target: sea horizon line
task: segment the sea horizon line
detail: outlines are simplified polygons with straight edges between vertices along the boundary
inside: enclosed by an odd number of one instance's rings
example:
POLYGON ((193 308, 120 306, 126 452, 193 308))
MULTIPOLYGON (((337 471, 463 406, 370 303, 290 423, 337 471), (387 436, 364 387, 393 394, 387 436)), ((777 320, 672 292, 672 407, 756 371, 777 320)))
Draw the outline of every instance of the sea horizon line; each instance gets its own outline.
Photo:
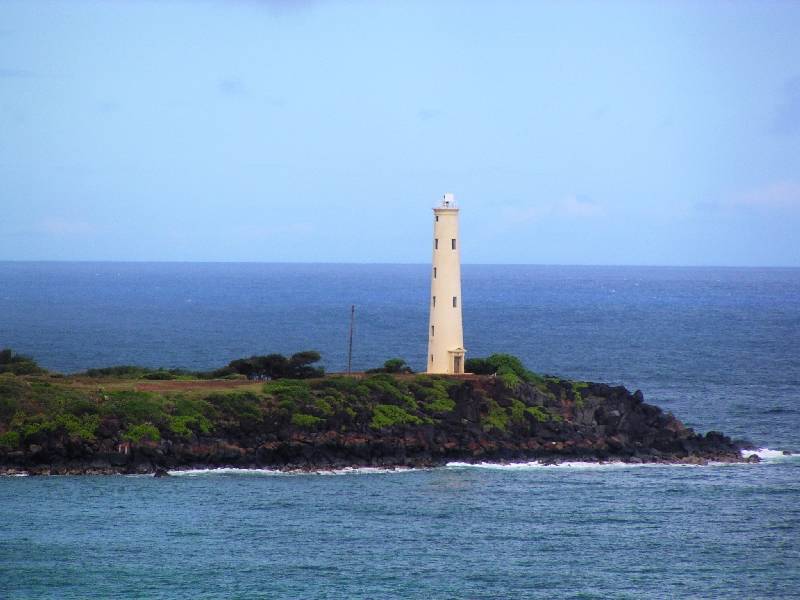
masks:
MULTIPOLYGON (((368 266, 430 266, 430 261, 419 262, 415 261, 288 261, 228 260, 182 260, 160 259, 154 260, 116 259, 108 260, 86 259, 71 260, 67 259, 0 259, 0 264, 176 264, 209 264, 291 265, 368 266)), ((633 268, 674 269, 748 269, 799 270, 800 265, 752 265, 718 264, 615 263, 541 263, 515 262, 464 262, 461 266, 512 266, 574 268, 633 268)))

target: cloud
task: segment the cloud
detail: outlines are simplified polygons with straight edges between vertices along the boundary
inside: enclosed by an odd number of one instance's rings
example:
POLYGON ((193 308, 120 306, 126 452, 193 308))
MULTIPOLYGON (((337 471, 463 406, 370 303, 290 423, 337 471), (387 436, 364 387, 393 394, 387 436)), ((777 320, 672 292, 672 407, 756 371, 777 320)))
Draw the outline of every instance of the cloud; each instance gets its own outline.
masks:
POLYGON ((601 206, 591 199, 582 195, 573 195, 566 198, 556 204, 556 211, 568 216, 584 218, 592 217, 601 215, 603 211, 601 206))
POLYGON ((800 133, 800 76, 796 76, 785 83, 783 89, 782 98, 778 105, 773 117, 772 128, 773 133, 785 135, 791 135, 796 133, 800 133))
POLYGON ((763 187, 752 190, 741 195, 732 201, 735 206, 770 209, 800 209, 800 182, 786 181, 782 181, 773 183, 763 187))
POLYGON ((584 195, 573 194, 557 200, 541 202, 525 206, 508 206, 500 210, 504 223, 517 225, 554 218, 588 219, 601 216, 606 212, 600 204, 584 195))
POLYGON ((94 231, 94 226, 85 221, 68 219, 57 217, 48 217, 37 223, 34 228, 36 232, 51 235, 59 236, 80 235, 89 233, 94 231))
POLYGON ((716 200, 704 200, 694 203, 695 209, 701 212, 713 213, 737 211, 754 211, 771 212, 800 210, 800 181, 777 181, 760 187, 747 190, 727 198, 716 200))

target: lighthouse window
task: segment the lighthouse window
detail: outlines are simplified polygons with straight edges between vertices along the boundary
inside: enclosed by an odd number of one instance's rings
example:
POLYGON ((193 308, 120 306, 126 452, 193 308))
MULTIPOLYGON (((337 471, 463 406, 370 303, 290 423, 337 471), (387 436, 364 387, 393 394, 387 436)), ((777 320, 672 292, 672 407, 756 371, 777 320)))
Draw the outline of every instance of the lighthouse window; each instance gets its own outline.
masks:
POLYGON ((437 276, 437 269, 435 266, 433 269, 433 276, 435 280, 437 276))
POLYGON ((437 238, 434 240, 435 244, 435 249, 438 249, 438 238, 437 238))
POLYGON ((452 302, 454 308, 457 307, 457 297, 453 295, 452 302))
POLYGON ((454 251, 456 248, 456 239, 452 239, 451 242, 451 246, 454 251))
POLYGON ((434 356, 432 353, 430 356, 430 362, 433 363, 434 361, 434 356))
POLYGON ((432 338, 434 336, 434 332, 435 330, 433 325, 431 325, 431 334, 432 338))
POLYGON ((433 305, 435 308, 436 302, 436 297, 434 296, 433 295, 432 300, 433 305))
POLYGON ((435 217, 435 221, 437 222, 439 221, 439 217, 437 214, 435 217))

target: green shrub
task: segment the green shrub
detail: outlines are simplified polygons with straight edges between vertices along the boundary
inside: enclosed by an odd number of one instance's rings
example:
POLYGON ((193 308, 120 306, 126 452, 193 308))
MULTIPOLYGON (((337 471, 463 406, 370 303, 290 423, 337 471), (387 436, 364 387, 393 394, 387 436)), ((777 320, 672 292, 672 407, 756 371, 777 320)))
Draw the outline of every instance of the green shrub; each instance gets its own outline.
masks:
POLYGON ((586 382, 574 381, 571 384, 572 389, 575 403, 576 407, 581 408, 584 406, 584 401, 581 390, 588 388, 588 384, 586 382))
POLYGON ((428 411, 434 413, 447 413, 452 412, 456 406, 456 402, 448 397, 440 397, 442 398, 437 398, 425 406, 428 411))
POLYGON ((8 372, 17 375, 22 375, 41 374, 46 373, 46 370, 40 367, 31 357, 14 353, 11 349, 6 348, 0 351, 0 373, 8 372))
POLYGON ((496 367, 489 362, 487 358, 469 358, 465 360, 465 372, 472 373, 479 375, 490 375, 495 373, 496 367))
POLYGON ((189 416, 170 416, 168 419, 168 427, 171 432, 177 436, 182 437, 190 437, 193 432, 190 426, 194 423, 194 418, 189 416))
POLYGON ((531 406, 526 409, 526 412, 534 417, 535 420, 541 423, 551 420, 551 416, 549 412, 542 408, 537 406, 531 406))
POLYGON ((306 381, 287 379, 282 379, 265 383, 262 388, 264 392, 279 398, 290 399, 297 401, 304 402, 311 400, 312 396, 310 384, 306 381))
POLYGON ((341 392, 350 393, 355 393, 360 385, 360 381, 354 377, 346 376, 332 376, 324 379, 317 385, 321 389, 334 389, 341 392))
POLYGON ((391 400, 404 407, 409 410, 415 411, 419 408, 417 402, 413 395, 409 393, 407 386, 389 374, 382 373, 370 376, 363 381, 363 385, 370 390, 382 401, 391 400))
POLYGON ((16 431, 8 431, 0 434, 0 447, 11 449, 15 449, 19 447, 20 443, 20 434, 16 431))
POLYGON ((449 396, 449 390, 455 387, 459 387, 463 383, 447 378, 421 375, 416 377, 409 385, 410 390, 417 399, 422 405, 423 410, 429 413, 438 413, 438 414, 451 412, 455 409, 456 405, 455 401, 449 396))
POLYGON ((187 438, 196 433, 208 434, 211 430, 211 424, 209 420, 202 415, 177 415, 168 417, 168 426, 170 431, 177 436, 187 438))
POLYGON ((88 369, 84 375, 94 378, 102 378, 111 377, 115 378, 136 379, 140 378, 151 371, 147 368, 131 365, 118 365, 109 367, 88 369))
POLYGON ((315 428, 325 420, 323 419, 309 414, 301 413, 294 413, 291 420, 292 424, 298 427, 309 429, 315 428))
POLYGON ((135 443, 141 443, 144 439, 155 442, 161 439, 159 429, 150 423, 142 423, 140 424, 129 427, 123 435, 123 438, 135 443))
POLYGON ((165 399, 163 406, 164 411, 168 413, 165 417, 167 429, 176 436, 185 438, 197 433, 206 434, 210 433, 213 428, 211 419, 216 412, 215 407, 205 400, 190 398, 180 395, 165 399))
POLYGON ((64 429, 71 439, 85 441, 93 441, 97 438, 95 436, 100 420, 99 416, 95 414, 87 414, 79 417, 69 414, 60 414, 53 421, 53 425, 49 427, 51 430, 64 429))
POLYGON ((506 410, 502 407, 498 405, 496 401, 490 399, 489 404, 489 411, 487 415, 483 417, 484 430, 495 429, 502 431, 506 431, 508 427, 509 416, 506 410))
POLYGON ((405 373, 413 373, 413 371, 403 358, 394 358, 385 361, 383 367, 369 370, 366 373, 390 373, 394 374, 405 373))
POLYGON ((379 404, 374 407, 372 419, 369 426, 374 429, 378 429, 400 425, 413 424, 419 424, 423 421, 417 416, 410 414, 399 406, 386 404, 379 404))
POLYGON ((505 387, 514 391, 523 381, 528 383, 537 384, 542 381, 541 376, 529 371, 517 357, 507 354, 499 354, 495 353, 486 358, 476 358, 468 359, 465 363, 465 367, 468 372, 479 374, 495 374, 505 387))
POLYGON ((332 399, 334 401, 336 400, 332 397, 327 395, 324 399, 322 398, 318 399, 314 402, 314 406, 319 413, 326 417, 331 416, 334 412, 331 403, 332 399))
POLYGON ((165 370, 158 370, 156 371, 150 372, 144 375, 143 378, 149 380, 172 380, 177 379, 177 375, 165 370))
POLYGON ((9 381, 5 376, 0 376, 0 423, 8 423, 14 414, 20 409, 22 400, 25 395, 25 387, 21 382, 9 381))
POLYGON ((124 424, 136 424, 146 422, 161 422, 166 417, 164 409, 164 398, 147 392, 131 391, 116 391, 107 394, 107 399, 99 406, 102 414, 116 417, 122 420, 124 424))
POLYGON ((233 393, 217 393, 209 395, 205 399, 211 406, 216 420, 227 427, 244 427, 248 429, 255 429, 262 420, 261 400, 257 395, 251 392, 237 392, 233 393))
POLYGON ((524 403, 517 399, 513 399, 511 404, 510 411, 511 421, 518 424, 522 424, 526 422, 525 418, 526 406, 524 403))
POLYGON ((511 369, 505 366, 501 366, 497 372, 497 377, 508 390, 516 390, 523 380, 511 369))

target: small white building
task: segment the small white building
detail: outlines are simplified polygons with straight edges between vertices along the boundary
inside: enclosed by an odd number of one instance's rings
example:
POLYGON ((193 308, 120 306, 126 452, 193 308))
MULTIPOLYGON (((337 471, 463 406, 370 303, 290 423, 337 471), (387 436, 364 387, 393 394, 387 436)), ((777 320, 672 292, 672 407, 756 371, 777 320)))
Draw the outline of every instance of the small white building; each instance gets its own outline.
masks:
POLYGON ((433 209, 434 217, 433 252, 431 279, 431 287, 427 373, 441 373, 456 374, 464 372, 465 351, 463 341, 460 263, 459 214, 453 193, 446 193, 439 206, 433 209))

